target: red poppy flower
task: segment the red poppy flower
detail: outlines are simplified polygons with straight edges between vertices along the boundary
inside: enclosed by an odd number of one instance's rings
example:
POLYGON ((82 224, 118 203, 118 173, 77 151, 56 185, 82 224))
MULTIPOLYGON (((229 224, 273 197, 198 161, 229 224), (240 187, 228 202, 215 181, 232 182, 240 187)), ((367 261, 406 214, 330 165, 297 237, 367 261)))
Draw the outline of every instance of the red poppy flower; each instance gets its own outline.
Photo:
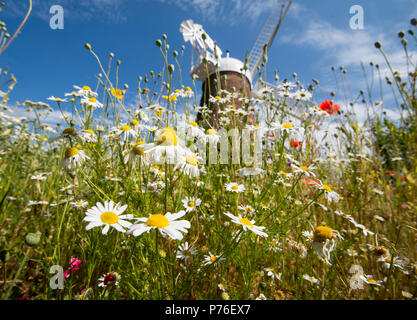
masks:
POLYGON ((330 100, 326 100, 321 103, 319 107, 321 111, 322 110, 325 111, 330 115, 331 115, 339 111, 342 108, 338 105, 333 103, 334 102, 330 100))
POLYGON ((318 183, 319 185, 319 181, 318 180, 308 179, 301 179, 301 182, 308 185, 312 185, 317 186, 318 183))
POLYGON ((395 176, 396 174, 396 172, 394 171, 388 170, 384 172, 388 175, 395 176))
POLYGON ((296 141, 293 139, 291 139, 290 146, 296 148, 297 148, 297 147, 301 149, 302 145, 302 141, 296 141))

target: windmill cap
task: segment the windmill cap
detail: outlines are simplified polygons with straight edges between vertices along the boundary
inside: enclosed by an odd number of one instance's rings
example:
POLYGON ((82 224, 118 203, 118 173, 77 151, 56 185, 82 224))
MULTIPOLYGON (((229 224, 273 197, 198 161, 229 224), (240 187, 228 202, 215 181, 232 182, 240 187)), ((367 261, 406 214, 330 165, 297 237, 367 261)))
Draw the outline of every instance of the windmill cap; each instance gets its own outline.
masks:
POLYGON ((243 73, 248 80, 252 88, 251 73, 247 70, 243 71, 244 63, 236 58, 231 58, 228 54, 227 57, 226 57, 219 59, 218 71, 220 72, 224 72, 231 71, 239 73, 243 73))

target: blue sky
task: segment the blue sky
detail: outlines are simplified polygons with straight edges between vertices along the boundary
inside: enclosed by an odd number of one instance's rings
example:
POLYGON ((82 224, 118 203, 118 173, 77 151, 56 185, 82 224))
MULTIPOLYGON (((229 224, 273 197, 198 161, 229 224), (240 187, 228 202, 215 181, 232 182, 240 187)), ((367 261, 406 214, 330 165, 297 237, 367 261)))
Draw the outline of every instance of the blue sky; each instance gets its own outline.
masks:
MULTIPOLYGON (((243 60, 246 52, 251 49, 273 5, 275 0, 137 0, 34 0, 33 13, 19 36, 0 57, 0 67, 8 66, 19 82, 10 98, 11 103, 28 99, 47 102, 46 98, 52 95, 59 97, 72 90, 73 85, 88 85, 95 89, 96 83, 95 76, 100 70, 94 58, 84 47, 84 43, 89 42, 106 66, 110 51, 122 62, 119 74, 119 82, 129 84, 127 98, 134 99, 138 76, 143 76, 152 69, 156 72, 162 71, 163 59, 154 43, 163 33, 167 34, 171 50, 179 50, 184 43, 186 48, 183 62, 184 84, 191 85, 189 76, 191 44, 184 42, 179 27, 183 20, 192 19, 203 26, 206 31, 217 43, 223 51, 230 50, 231 56, 243 60), (52 30, 49 26, 49 9, 54 3, 64 7, 64 30, 52 30)), ((376 40, 381 41, 391 57, 395 68, 405 72, 404 55, 396 35, 399 30, 407 30, 411 27, 409 22, 412 17, 417 17, 417 2, 413 0, 369 0, 365 1, 331 0, 294 0, 289 13, 277 35, 268 56, 268 80, 273 81, 273 70, 278 70, 281 79, 288 78, 295 72, 306 86, 311 83, 312 77, 319 80, 326 95, 336 88, 329 67, 342 65, 347 68, 353 93, 365 88, 364 79, 360 67, 361 61, 367 64, 372 61, 384 66, 383 60, 373 45, 376 40), (352 5, 361 5, 364 10, 364 30, 353 30, 348 26, 351 15, 348 11, 352 5)), ((5 0, 6 6, 0 14, 0 19, 6 22, 9 32, 13 33, 24 16, 29 0, 5 0)), ((417 57, 415 42, 410 42, 410 53, 417 57)), ((341 93, 336 99, 342 99, 341 93)))

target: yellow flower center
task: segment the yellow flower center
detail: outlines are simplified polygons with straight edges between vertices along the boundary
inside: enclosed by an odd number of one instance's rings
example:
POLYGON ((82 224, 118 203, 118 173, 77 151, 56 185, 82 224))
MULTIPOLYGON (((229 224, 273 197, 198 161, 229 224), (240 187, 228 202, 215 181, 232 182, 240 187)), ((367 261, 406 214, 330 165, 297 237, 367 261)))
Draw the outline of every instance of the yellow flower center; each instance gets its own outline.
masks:
POLYGON ((93 98, 89 98, 89 101, 93 103, 96 103, 97 101, 97 99, 93 98))
POLYGON ((217 257, 216 256, 212 256, 211 255, 210 260, 212 263, 216 261, 217 257))
POLYGON ((88 129, 87 128, 86 133, 93 134, 95 133, 90 129, 88 129))
POLYGON ((131 130, 130 126, 126 125, 124 125, 119 129, 126 132, 127 131, 131 130))
POLYGON ((251 222, 246 218, 242 218, 238 220, 239 222, 246 226, 253 228, 253 226, 251 222))
POLYGON ((68 158, 72 157, 78 154, 79 152, 80 151, 76 148, 67 148, 65 151, 65 157, 68 158))
POLYGON ((308 168, 304 166, 302 166, 299 168, 303 171, 308 171, 308 168))
POLYGON ((290 124, 284 123, 286 124, 281 125, 284 127, 282 128, 291 129, 294 127, 290 124))
POLYGON ((157 144, 161 144, 165 146, 177 146, 178 142, 175 131, 171 128, 169 127, 167 127, 163 129, 162 132, 156 139, 157 144))
POLYGON ((245 210, 249 212, 253 212, 253 209, 249 207, 245 208, 245 210))
POLYGON ((148 187, 149 192, 150 191, 154 191, 155 189, 155 187, 151 185, 149 186, 148 187))
POLYGON ((216 134, 216 131, 213 129, 207 129, 206 132, 207 135, 212 135, 216 134))
POLYGON ((189 201, 187 204, 188 207, 195 207, 195 202, 193 201, 189 201))
POLYGON ((134 154, 139 155, 141 156, 145 154, 145 151, 141 148, 137 146, 135 146, 132 148, 132 152, 133 150, 134 154))
POLYGON ((238 190, 238 186, 234 185, 230 188, 233 190, 238 190))
POLYGON ((118 222, 119 218, 119 216, 113 212, 107 211, 101 214, 100 218, 103 223, 110 224, 114 224, 118 222))
POLYGON ((198 127, 198 124, 194 121, 190 121, 192 122, 187 123, 195 127, 198 127))
POLYGON ((373 283, 377 283, 377 281, 373 279, 369 278, 368 280, 367 278, 368 282, 373 283))
POLYGON ((77 202, 76 205, 78 206, 82 206, 84 204, 81 202, 77 202))
POLYGON ((332 192, 332 189, 328 186, 323 184, 322 187, 323 189, 330 193, 332 192))
POLYGON ((313 238, 314 242, 324 242, 333 238, 333 231, 331 228, 324 226, 318 226, 314 231, 314 233, 313 238))
POLYGON ((191 88, 187 86, 185 89, 185 91, 191 91, 191 88))
POLYGON ((155 215, 151 215, 147 220, 146 224, 149 226, 153 226, 159 228, 164 228, 168 226, 169 226, 169 222, 167 218, 164 215, 160 214, 153 214, 155 215))
POLYGON ((196 157, 194 156, 186 156, 186 163, 194 166, 197 166, 198 163, 196 157))
POLYGON ((216 101, 217 100, 220 100, 222 98, 219 96, 215 96, 216 101))
POLYGON ((91 88, 88 86, 83 86, 82 89, 86 91, 91 91, 91 88))

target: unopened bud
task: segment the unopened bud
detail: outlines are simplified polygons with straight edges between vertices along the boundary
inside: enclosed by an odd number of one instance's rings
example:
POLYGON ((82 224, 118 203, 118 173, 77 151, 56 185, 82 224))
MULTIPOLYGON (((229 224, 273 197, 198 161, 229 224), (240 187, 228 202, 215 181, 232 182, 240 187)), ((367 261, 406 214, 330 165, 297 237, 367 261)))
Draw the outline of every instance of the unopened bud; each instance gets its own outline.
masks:
POLYGON ((92 49, 91 45, 89 43, 85 43, 84 47, 88 50, 91 51, 92 49))

